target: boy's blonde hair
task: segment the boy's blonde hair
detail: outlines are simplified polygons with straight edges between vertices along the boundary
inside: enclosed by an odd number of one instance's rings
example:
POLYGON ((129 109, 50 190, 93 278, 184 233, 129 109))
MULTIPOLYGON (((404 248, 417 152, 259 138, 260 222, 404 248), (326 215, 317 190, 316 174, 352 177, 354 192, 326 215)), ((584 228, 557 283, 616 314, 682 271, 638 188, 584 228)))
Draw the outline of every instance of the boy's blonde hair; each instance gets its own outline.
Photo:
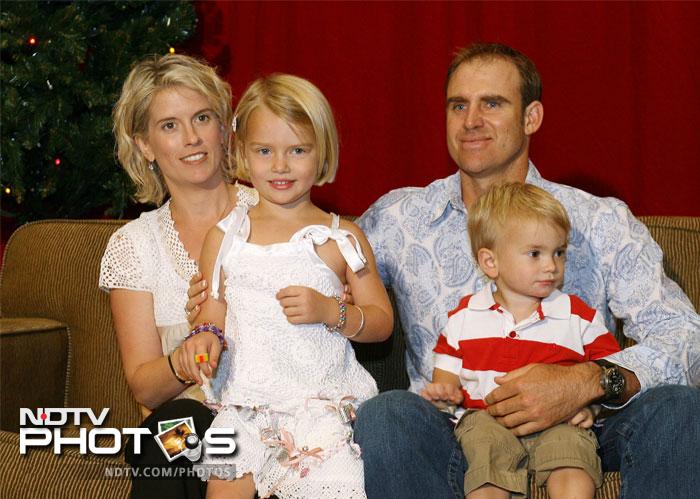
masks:
POLYGON ((148 133, 149 107, 156 93, 163 89, 181 86, 197 92, 204 96, 221 124, 223 137, 224 157, 221 168, 225 180, 230 181, 234 178, 234 167, 231 143, 232 101, 230 85, 219 77, 212 67, 194 58, 178 54, 162 56, 154 55, 136 63, 125 80, 120 97, 113 110, 113 131, 115 136, 117 156, 121 164, 136 186, 135 200, 144 203, 153 203, 160 205, 169 193, 160 170, 150 171, 148 167, 148 161, 141 152, 134 137, 146 138, 148 133))
POLYGON ((486 193, 479 198, 469 210, 468 217, 468 232, 474 257, 478 260, 478 251, 482 248, 493 249, 497 239, 503 235, 511 221, 534 220, 545 222, 562 229, 568 235, 570 228, 570 221, 564 206, 548 192, 531 184, 521 183, 504 183, 493 187, 486 193))
POLYGON ((287 74, 274 74, 255 80, 246 90, 240 100, 235 112, 235 124, 236 138, 234 152, 238 177, 244 180, 251 180, 244 152, 248 129, 248 123, 253 111, 263 105, 288 124, 299 134, 298 128, 308 127, 313 133, 318 153, 318 165, 315 185, 320 185, 334 180, 338 165, 338 137, 332 110, 327 100, 318 88, 309 81, 299 77, 287 74))

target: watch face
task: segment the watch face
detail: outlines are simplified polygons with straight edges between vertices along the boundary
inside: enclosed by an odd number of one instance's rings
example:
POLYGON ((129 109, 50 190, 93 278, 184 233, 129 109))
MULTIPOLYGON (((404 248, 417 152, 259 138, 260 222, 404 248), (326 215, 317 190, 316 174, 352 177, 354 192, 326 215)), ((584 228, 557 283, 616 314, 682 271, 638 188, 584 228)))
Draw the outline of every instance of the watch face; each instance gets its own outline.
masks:
POLYGON ((625 386, 625 379, 621 372, 616 368, 612 368, 607 370, 608 383, 608 395, 613 399, 617 398, 623 393, 625 386))

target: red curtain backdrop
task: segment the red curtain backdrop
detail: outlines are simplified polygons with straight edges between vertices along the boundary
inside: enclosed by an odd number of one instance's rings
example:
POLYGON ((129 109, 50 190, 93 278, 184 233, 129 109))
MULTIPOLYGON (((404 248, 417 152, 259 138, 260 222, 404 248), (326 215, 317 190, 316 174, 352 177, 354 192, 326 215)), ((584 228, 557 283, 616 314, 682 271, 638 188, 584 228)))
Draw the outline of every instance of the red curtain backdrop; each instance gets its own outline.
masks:
POLYGON ((700 138, 696 129, 700 108, 700 3, 660 3, 472 2, 465 3, 407 2, 207 2, 198 3, 199 22, 196 40, 184 50, 202 56, 219 67, 238 97, 255 77, 273 72, 290 72, 316 82, 333 105, 341 137, 341 165, 335 183, 315 190, 314 198, 320 206, 344 214, 359 214, 389 189, 412 185, 421 186, 457 170, 446 152, 444 124, 444 75, 454 50, 476 40, 497 41, 516 47, 534 60, 544 79, 544 124, 532 140, 531 157, 545 177, 602 195, 622 198, 637 215, 700 215, 698 192, 700 185, 700 138))

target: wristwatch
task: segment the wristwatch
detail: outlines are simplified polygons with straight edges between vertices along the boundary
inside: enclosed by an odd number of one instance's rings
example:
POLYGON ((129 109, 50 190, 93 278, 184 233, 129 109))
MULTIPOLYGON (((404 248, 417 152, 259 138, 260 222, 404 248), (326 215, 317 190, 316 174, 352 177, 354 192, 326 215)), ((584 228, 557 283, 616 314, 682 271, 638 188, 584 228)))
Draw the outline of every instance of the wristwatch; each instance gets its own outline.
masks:
POLYGON ((600 379, 600 384, 605 393, 605 395, 598 401, 603 402, 615 402, 620 400, 624 392, 626 383, 624 376, 617 365, 605 360, 597 360, 593 361, 602 368, 600 379))

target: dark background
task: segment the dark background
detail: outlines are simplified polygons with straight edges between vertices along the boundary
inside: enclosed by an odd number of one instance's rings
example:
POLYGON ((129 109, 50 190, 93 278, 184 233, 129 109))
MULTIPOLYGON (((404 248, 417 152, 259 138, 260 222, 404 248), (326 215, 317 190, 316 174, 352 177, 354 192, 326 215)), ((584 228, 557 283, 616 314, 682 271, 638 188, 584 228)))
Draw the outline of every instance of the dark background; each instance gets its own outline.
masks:
POLYGON ((700 4, 663 2, 309 2, 207 2, 195 3, 199 19, 195 36, 184 49, 215 64, 234 87, 234 101, 255 77, 272 72, 289 72, 308 78, 319 86, 334 107, 341 137, 340 168, 335 184, 318 189, 313 198, 324 207, 345 214, 361 214, 374 200, 392 188, 424 184, 457 170, 446 152, 444 122, 444 74, 455 50, 476 40, 503 42, 532 57, 543 77, 544 124, 534 137, 531 157, 544 176, 600 195, 621 197, 637 215, 700 215, 698 200, 700 141, 697 124, 700 107, 700 63, 700 4))

